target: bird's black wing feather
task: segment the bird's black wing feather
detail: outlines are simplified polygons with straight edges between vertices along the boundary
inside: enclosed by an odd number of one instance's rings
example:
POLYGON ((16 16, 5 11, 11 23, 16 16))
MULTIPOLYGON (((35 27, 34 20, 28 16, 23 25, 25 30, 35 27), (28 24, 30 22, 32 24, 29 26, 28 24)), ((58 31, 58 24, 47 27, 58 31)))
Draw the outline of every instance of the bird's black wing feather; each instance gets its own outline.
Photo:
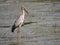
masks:
POLYGON ((15 24, 12 26, 12 30, 10 31, 14 32, 14 31, 17 27, 16 28, 15 24))

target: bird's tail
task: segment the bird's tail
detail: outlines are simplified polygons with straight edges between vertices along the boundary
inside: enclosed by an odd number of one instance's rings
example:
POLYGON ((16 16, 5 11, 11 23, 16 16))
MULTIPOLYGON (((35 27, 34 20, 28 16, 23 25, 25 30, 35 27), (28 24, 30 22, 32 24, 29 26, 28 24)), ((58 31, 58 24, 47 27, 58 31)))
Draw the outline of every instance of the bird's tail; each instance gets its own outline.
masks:
POLYGON ((15 24, 14 26, 13 24, 11 32, 15 32, 14 31, 16 28, 15 24))

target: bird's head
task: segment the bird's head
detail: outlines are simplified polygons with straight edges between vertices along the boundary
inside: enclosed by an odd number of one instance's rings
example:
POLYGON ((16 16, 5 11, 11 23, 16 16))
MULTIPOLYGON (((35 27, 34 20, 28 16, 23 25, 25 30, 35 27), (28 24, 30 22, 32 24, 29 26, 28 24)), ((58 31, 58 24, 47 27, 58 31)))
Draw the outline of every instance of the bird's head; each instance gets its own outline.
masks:
POLYGON ((21 6, 21 10, 23 10, 28 14, 29 14, 25 7, 23 6, 21 6))

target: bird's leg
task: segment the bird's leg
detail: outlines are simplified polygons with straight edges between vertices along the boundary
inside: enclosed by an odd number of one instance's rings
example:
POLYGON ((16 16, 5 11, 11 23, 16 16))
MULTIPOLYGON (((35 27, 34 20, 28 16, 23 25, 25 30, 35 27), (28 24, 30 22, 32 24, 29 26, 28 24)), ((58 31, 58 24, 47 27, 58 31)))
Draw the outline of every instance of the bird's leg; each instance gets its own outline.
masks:
POLYGON ((17 34, 18 33, 20 33, 20 27, 22 26, 18 26, 17 34))
POLYGON ((18 33, 20 33, 19 26, 17 32, 18 33))

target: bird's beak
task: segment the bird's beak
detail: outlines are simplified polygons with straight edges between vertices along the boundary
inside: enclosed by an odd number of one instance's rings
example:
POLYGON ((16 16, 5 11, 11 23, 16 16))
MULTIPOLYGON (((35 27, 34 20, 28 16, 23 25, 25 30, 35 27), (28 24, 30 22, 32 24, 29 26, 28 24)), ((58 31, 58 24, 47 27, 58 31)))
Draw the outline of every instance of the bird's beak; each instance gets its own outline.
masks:
POLYGON ((24 8, 25 12, 28 14, 30 13, 24 8))

